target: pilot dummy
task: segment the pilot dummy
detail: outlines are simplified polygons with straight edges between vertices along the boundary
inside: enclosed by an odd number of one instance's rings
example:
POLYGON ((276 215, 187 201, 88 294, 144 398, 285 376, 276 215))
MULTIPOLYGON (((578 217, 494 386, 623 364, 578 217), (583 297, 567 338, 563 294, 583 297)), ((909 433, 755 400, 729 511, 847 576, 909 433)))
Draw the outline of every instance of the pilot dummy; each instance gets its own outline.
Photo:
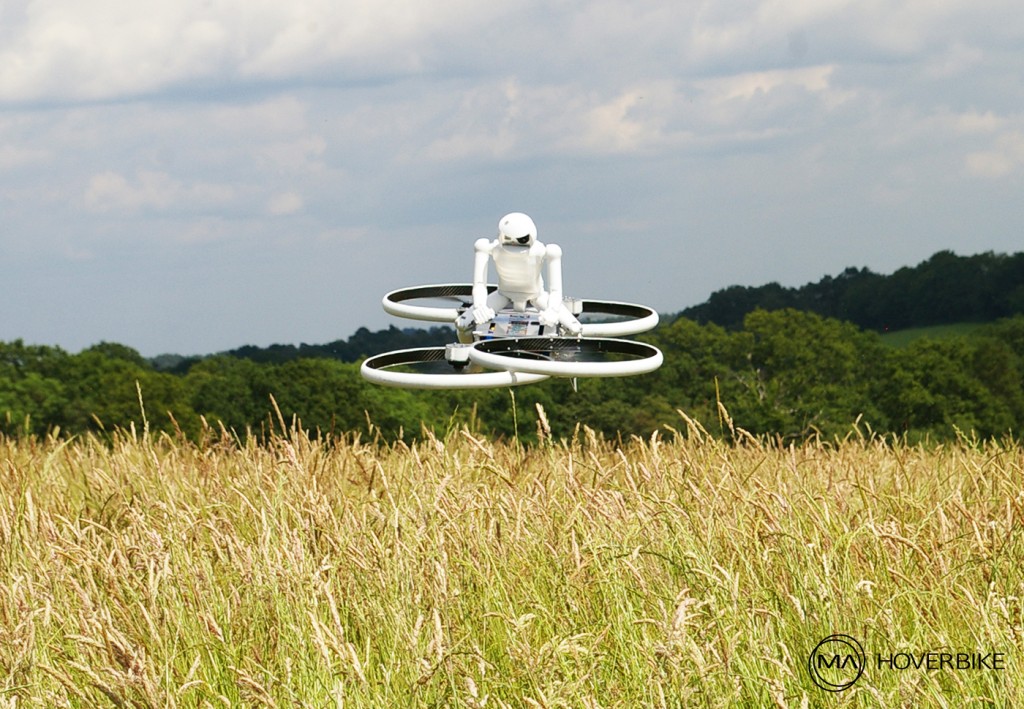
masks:
POLYGON ((510 306, 517 312, 524 312, 530 304, 538 310, 540 324, 549 327, 558 325, 573 335, 581 334, 582 326, 563 303, 560 247, 553 244, 545 245, 537 240, 537 230, 532 219, 524 213, 510 213, 500 219, 497 239, 491 240, 483 238, 476 241, 472 295, 472 304, 456 321, 457 328, 463 332, 492 320, 497 312, 510 306), (488 265, 493 259, 498 278, 498 289, 489 295, 487 287, 488 265), (550 290, 545 289, 542 274, 545 263, 550 290))

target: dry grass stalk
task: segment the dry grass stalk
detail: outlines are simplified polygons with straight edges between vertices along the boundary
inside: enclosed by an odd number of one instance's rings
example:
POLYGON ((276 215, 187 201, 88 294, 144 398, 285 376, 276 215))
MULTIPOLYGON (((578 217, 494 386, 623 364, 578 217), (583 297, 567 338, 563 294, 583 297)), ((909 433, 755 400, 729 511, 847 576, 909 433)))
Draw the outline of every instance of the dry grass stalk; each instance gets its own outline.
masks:
POLYGON ((782 447, 747 435, 722 418, 737 443, 727 444, 684 416, 685 430, 615 444, 582 427, 569 442, 545 438, 539 447, 497 444, 464 430, 406 445, 308 438, 295 424, 264 445, 213 433, 200 445, 129 431, 104 444, 95 438, 0 440, 0 700, 9 705, 228 706, 358 706, 460 704, 470 706, 801 706, 822 704, 953 705, 968 700, 1006 705, 1024 702, 1024 533, 1024 453, 1018 444, 968 442, 930 449, 859 435, 843 442, 782 447), (842 698, 825 695, 810 682, 803 662, 817 640, 839 630, 855 635, 876 650, 1008 652, 1008 668, 998 673, 869 673, 842 698))

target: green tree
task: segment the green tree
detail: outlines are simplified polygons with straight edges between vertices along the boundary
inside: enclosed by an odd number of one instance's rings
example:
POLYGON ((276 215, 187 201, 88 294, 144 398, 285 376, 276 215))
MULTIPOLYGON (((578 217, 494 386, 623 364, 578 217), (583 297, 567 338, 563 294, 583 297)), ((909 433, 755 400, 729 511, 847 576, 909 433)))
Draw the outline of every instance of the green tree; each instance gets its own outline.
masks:
POLYGON ((179 429, 192 436, 198 429, 198 420, 189 402, 188 392, 181 378, 171 374, 155 372, 137 352, 124 346, 103 343, 69 357, 64 361, 61 374, 67 396, 62 418, 70 432, 110 430, 120 428, 149 426, 152 431, 174 431, 179 429))
POLYGON ((27 432, 41 435, 64 425, 62 415, 66 400, 65 386, 59 374, 68 355, 58 348, 39 346, 26 346, 20 339, 9 343, 0 343, 0 429, 6 433, 27 432))
POLYGON ((875 396, 881 385, 879 378, 887 352, 877 335, 861 331, 851 324, 809 313, 788 309, 774 312, 754 311, 744 320, 745 329, 753 338, 748 358, 749 365, 744 375, 748 390, 758 398, 752 424, 756 431, 801 436, 816 430, 829 436, 845 434, 856 419, 862 415, 874 428, 884 430, 889 422, 875 404, 875 396))
POLYGON ((185 377, 186 389, 189 393, 191 408, 211 425, 222 425, 227 429, 243 436, 251 428, 258 428, 271 412, 271 400, 272 388, 270 372, 270 365, 261 365, 247 359, 221 356, 205 359, 193 365, 185 377))
MULTIPOLYGON (((749 353, 753 345, 753 337, 745 331, 728 331, 715 324, 700 325, 686 318, 678 318, 668 326, 659 328, 653 332, 649 340, 662 349, 665 359, 662 368, 638 381, 639 385, 659 394, 671 410, 681 409, 688 415, 708 425, 719 418, 719 399, 731 411, 739 412, 749 409, 752 401, 756 401, 756 392, 750 390, 749 379, 744 374, 748 368, 749 353)), ((677 414, 671 424, 679 423, 677 414)))
POLYGON ((975 367, 979 365, 994 384, 1004 379, 1010 372, 998 373, 991 368, 1001 368, 1008 362, 1004 357, 1006 350, 984 346, 980 354, 977 345, 966 338, 954 338, 947 340, 920 339, 894 354, 895 364, 890 380, 892 384, 886 405, 893 420, 902 423, 903 428, 916 436, 928 435, 942 440, 954 436, 954 428, 987 436, 1007 432, 1014 422, 1011 408, 1001 394, 989 388, 979 376, 975 367))

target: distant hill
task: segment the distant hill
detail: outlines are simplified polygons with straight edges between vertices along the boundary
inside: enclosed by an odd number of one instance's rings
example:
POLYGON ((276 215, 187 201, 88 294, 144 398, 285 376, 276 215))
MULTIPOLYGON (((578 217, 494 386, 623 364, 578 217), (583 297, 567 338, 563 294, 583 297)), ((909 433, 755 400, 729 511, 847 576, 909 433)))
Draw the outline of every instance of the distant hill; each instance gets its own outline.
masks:
MULTIPOLYGON (((416 328, 399 328, 392 326, 387 329, 373 332, 364 327, 359 328, 350 338, 317 345, 303 343, 298 345, 274 344, 267 347, 248 345, 219 353, 218 355, 250 360, 259 363, 271 363, 280 364, 299 359, 324 358, 353 362, 365 357, 391 350, 440 346, 455 341, 456 333, 452 327, 436 326, 428 329, 416 328)), ((202 361, 203 357, 183 357, 175 355, 162 355, 149 361, 155 369, 184 375, 196 362, 202 361)))
POLYGON ((392 326, 387 329, 373 332, 362 326, 346 340, 338 340, 322 345, 274 345, 264 348, 246 346, 223 353, 227 355, 265 363, 281 363, 299 358, 328 358, 348 362, 354 362, 364 357, 391 350, 419 347, 442 346, 455 340, 456 334, 452 327, 410 328, 399 328, 392 326))
MULTIPOLYGON (((1024 312, 1024 252, 1008 255, 988 252, 972 256, 959 256, 950 251, 940 251, 917 266, 901 268, 891 275, 882 275, 865 268, 847 268, 836 276, 825 276, 820 281, 792 289, 774 283, 753 287, 736 285, 714 292, 707 301, 679 312, 675 317, 683 317, 701 324, 714 323, 731 330, 741 329, 745 315, 757 309, 772 310, 791 308, 853 323, 863 329, 884 332, 961 323, 982 323, 1024 312)), ((349 362, 391 350, 439 346, 455 341, 456 335, 453 327, 405 328, 390 327, 373 333, 363 326, 347 339, 321 344, 276 344, 265 347, 247 345, 218 354, 246 359, 259 363, 281 363, 308 358, 325 358, 349 362)), ((156 370, 183 374, 204 357, 160 356, 149 361, 156 370)))
POLYGON ((985 323, 958 323, 952 324, 937 325, 883 332, 881 342, 887 346, 894 348, 903 348, 921 339, 927 339, 935 341, 943 341, 963 337, 968 337, 977 333, 985 334, 989 325, 985 323))
POLYGON ((328 434, 355 432, 373 439, 416 438, 418 430, 449 431, 463 423, 486 435, 520 439, 520 413, 536 410, 550 426, 552 440, 578 436, 582 424, 607 437, 640 436, 679 424, 678 414, 713 425, 727 438, 742 432, 775 440, 842 439, 854 429, 906 437, 909 442, 957 440, 967 432, 986 439, 1019 432, 1024 414, 1024 256, 985 255, 963 258, 943 251, 918 266, 884 276, 856 268, 794 290, 777 286, 726 289, 687 313, 710 323, 715 317, 735 331, 684 317, 668 318, 643 338, 666 355, 658 371, 628 380, 595 378, 572 384, 559 378, 537 384, 511 400, 501 388, 450 392, 415 392, 369 384, 359 376, 357 359, 386 350, 439 346, 455 339, 454 328, 359 330, 349 338, 322 345, 247 346, 210 356, 186 358, 171 354, 149 361, 127 346, 105 341, 73 355, 55 347, 0 342, 0 436, 67 434, 154 431, 210 442, 228 435, 261 439, 270 431, 299 425, 328 434), (883 338, 866 330, 887 328, 883 338))
POLYGON ((754 287, 733 286, 714 292, 706 302, 684 310, 678 315, 701 323, 714 323, 730 329, 740 329, 746 314, 756 309, 773 310, 792 308, 853 323, 866 330, 888 331, 965 322, 987 322, 1024 312, 1024 252, 1008 255, 988 252, 972 256, 959 256, 950 251, 940 251, 917 266, 902 268, 890 275, 881 275, 864 268, 848 268, 837 276, 828 276, 798 288, 787 288, 775 283, 754 287))

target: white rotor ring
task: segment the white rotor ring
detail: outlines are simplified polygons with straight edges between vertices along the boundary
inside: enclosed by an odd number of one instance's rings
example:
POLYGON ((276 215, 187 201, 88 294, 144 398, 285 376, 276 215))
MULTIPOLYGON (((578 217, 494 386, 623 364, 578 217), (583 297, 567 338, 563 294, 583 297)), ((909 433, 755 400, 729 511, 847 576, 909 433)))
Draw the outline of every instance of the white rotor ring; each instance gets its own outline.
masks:
POLYGON ((649 307, 635 304, 609 301, 582 300, 582 310, 581 315, 594 314, 604 314, 622 316, 630 319, 605 323, 582 323, 582 335, 586 337, 601 337, 614 338, 638 334, 653 329, 659 322, 658 313, 649 307))
MULTIPOLYGON (((435 298, 472 298, 472 284, 436 284, 397 289, 386 294, 382 300, 383 310, 394 316, 424 321, 453 323, 465 308, 412 305, 404 301, 435 298)), ((611 301, 580 300, 582 316, 603 314, 623 317, 628 319, 603 323, 582 323, 582 335, 586 337, 620 337, 638 334, 654 328, 660 322, 657 312, 647 306, 611 301)), ((493 292, 498 286, 488 284, 488 292, 493 292)))
POLYGON ((530 338, 502 338, 474 343, 469 350, 469 358, 471 362, 490 369, 503 369, 521 373, 563 377, 588 377, 627 376, 648 373, 657 369, 663 362, 663 355, 659 349, 651 345, 635 341, 606 338, 556 338, 534 337, 530 338), (638 355, 636 359, 601 362, 583 362, 538 356, 546 352, 571 351, 581 347, 590 352, 604 352, 638 355), (514 355, 518 352, 528 356, 523 358, 514 355))
POLYGON ((377 355, 364 361, 360 368, 361 375, 368 381, 381 385, 408 388, 431 389, 465 389, 516 386, 535 383, 547 379, 547 375, 517 371, 502 368, 496 371, 454 373, 431 373, 394 371, 391 367, 428 362, 445 361, 445 347, 431 347, 400 350, 377 355))
MULTIPOLYGON (((453 323, 465 308, 412 305, 404 302, 408 300, 438 298, 465 298, 470 301, 472 297, 472 284, 437 284, 398 289, 388 293, 383 297, 382 304, 385 311, 394 316, 427 321, 453 323)), ((497 286, 488 286, 488 292, 496 290, 497 286)))

